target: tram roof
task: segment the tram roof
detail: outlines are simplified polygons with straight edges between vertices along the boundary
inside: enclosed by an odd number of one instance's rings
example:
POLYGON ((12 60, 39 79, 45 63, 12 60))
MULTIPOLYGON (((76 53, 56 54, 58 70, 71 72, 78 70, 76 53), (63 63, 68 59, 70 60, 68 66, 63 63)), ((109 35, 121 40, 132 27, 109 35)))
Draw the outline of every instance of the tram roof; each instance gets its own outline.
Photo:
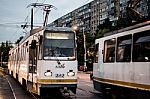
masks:
POLYGON ((73 29, 69 27, 47 27, 49 26, 45 27, 45 30, 58 31, 73 31, 73 29))
POLYGON ((44 30, 57 31, 73 31, 72 28, 68 27, 51 27, 45 26, 47 27, 41 27, 33 29, 31 32, 29 32, 28 36, 32 35, 40 31, 44 30))
POLYGON ((22 42, 30 36, 43 30, 57 31, 73 31, 72 28, 68 27, 53 27, 45 26, 47 27, 42 27, 36 28, 26 34, 26 36, 18 43, 21 43, 22 42))
POLYGON ((110 32, 104 34, 104 38, 106 36, 108 36, 119 33, 123 32, 134 29, 144 26, 150 25, 150 20, 148 20, 148 21, 137 24, 136 24, 132 26, 131 26, 121 29, 110 32))

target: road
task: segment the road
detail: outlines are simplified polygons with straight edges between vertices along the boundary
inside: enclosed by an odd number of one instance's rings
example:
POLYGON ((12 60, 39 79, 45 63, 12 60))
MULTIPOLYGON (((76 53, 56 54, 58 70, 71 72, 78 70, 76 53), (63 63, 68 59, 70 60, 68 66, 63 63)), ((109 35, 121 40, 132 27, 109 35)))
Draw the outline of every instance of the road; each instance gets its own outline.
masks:
MULTIPOLYGON (((12 77, 8 75, 3 75, 1 72, 0 75, 0 99, 35 99, 25 91, 21 87, 18 82, 15 81, 12 77), (9 84, 10 83, 12 84, 9 84)), ((83 72, 78 72, 78 80, 77 93, 75 94, 71 93, 69 98, 68 97, 64 98, 64 97, 58 99, 103 99, 102 98, 101 93, 96 91, 96 90, 93 89, 93 85, 91 80, 90 79, 90 74, 83 72)))
POLYGON ((78 72, 78 86, 77 90, 76 99, 102 99, 102 97, 101 93, 95 90, 94 91, 93 84, 92 80, 90 80, 90 74, 85 72, 78 72))

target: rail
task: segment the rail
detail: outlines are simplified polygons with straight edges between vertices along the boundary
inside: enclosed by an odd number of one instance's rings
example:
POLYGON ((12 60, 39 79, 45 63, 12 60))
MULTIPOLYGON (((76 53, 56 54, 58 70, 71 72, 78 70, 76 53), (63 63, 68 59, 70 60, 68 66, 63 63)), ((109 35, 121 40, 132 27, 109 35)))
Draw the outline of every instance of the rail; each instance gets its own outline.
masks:
POLYGON ((18 99, 16 97, 16 95, 12 86, 9 80, 6 78, 7 81, 10 87, 14 97, 14 99, 18 99))

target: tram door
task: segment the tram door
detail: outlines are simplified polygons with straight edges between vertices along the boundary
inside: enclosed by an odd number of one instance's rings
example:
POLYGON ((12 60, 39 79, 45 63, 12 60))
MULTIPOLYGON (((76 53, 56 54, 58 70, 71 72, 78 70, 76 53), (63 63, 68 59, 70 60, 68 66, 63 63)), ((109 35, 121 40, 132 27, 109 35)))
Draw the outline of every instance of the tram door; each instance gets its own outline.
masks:
POLYGON ((36 44, 35 44, 34 48, 31 42, 31 46, 29 48, 29 68, 28 81, 28 86, 29 90, 34 90, 33 87, 35 83, 36 79, 35 75, 37 74, 37 48, 36 44))

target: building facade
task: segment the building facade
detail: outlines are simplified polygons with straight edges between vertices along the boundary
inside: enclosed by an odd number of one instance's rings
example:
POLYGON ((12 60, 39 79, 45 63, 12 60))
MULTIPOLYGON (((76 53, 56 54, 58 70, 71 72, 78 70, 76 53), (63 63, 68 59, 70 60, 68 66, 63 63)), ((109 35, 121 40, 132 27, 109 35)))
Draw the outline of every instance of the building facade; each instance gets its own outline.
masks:
POLYGON ((103 24, 104 21, 107 17, 108 19, 108 5, 107 0, 94 0, 91 4, 91 31, 92 35, 95 35, 97 28, 97 27, 99 24, 103 24))
POLYGON ((79 29, 79 31, 83 31, 83 28, 85 33, 90 33, 91 26, 90 21, 91 23, 91 3, 87 3, 89 4, 86 4, 80 7, 65 15, 59 18, 50 24, 48 25, 51 26, 55 26, 59 27, 57 26, 64 27, 73 27, 75 24, 79 29))
POLYGON ((134 8, 135 11, 144 16, 148 17, 148 16, 150 13, 150 0, 94 0, 89 3, 82 6, 57 19, 48 25, 51 26, 64 26, 71 27, 75 25, 78 26, 80 31, 83 31, 83 29, 85 33, 89 33, 92 35, 94 35, 96 33, 97 27, 99 24, 104 24, 102 23, 106 20, 105 19, 109 18, 109 19, 112 23, 113 27, 114 26, 116 25, 116 21, 121 17, 126 17, 127 15, 127 7, 131 7, 134 8))

